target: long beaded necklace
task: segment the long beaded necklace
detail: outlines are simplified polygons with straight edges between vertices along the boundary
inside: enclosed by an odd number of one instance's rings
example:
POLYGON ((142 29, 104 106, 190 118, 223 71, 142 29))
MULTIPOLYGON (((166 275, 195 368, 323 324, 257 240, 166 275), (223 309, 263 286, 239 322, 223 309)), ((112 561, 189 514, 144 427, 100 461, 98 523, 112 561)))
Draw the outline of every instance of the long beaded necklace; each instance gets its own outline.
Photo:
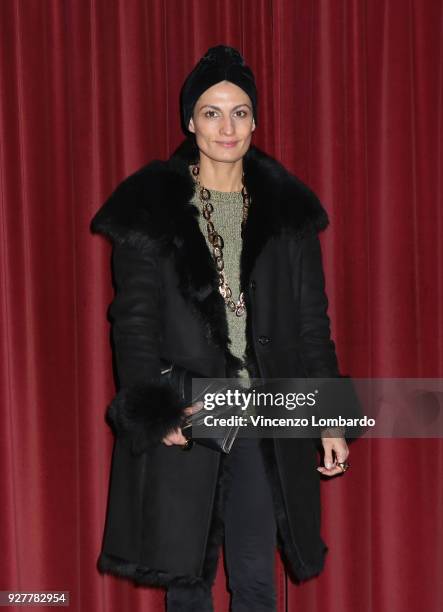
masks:
MULTIPOLYGON (((232 291, 227 282, 226 274, 224 268, 223 254, 224 242, 221 236, 215 229, 211 218, 214 208, 210 201, 211 197, 210 191, 201 184, 199 174, 199 163, 191 165, 193 175, 198 186, 198 192, 202 208, 202 213, 207 223, 208 240, 212 246, 212 255, 215 262, 219 278, 219 291, 224 299, 226 304, 230 311, 234 312, 236 316, 242 316, 246 311, 246 306, 244 298, 244 291, 240 292, 236 303, 232 298, 232 291)), ((241 228, 241 236, 243 240, 244 230, 251 200, 244 183, 244 171, 242 174, 242 192, 243 202, 241 228)))

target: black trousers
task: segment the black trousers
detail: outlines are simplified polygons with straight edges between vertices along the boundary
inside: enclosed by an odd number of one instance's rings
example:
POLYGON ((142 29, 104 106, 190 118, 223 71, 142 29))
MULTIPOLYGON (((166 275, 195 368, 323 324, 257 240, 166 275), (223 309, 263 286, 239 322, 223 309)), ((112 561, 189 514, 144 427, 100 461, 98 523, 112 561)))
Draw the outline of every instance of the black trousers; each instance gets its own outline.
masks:
MULTIPOLYGON (((276 612, 275 557, 277 538, 277 530, 270 486, 266 474, 258 439, 236 438, 229 459, 232 463, 233 477, 226 502, 224 517, 225 530, 224 551, 229 592, 231 593, 231 612, 276 612)), ((214 612, 211 589, 187 587, 170 587, 166 593, 167 612, 214 612)))

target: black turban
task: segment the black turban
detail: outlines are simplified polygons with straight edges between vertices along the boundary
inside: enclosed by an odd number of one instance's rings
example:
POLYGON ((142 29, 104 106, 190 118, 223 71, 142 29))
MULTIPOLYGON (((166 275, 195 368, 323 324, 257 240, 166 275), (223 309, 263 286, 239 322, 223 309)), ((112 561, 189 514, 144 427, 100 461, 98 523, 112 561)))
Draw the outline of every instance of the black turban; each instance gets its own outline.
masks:
POLYGON ((195 103, 205 90, 219 82, 225 80, 232 82, 244 90, 251 99, 255 123, 257 126, 257 92, 253 71, 246 65, 242 56, 235 48, 223 45, 209 48, 205 55, 201 58, 184 82, 180 96, 182 127, 185 134, 189 136, 191 134, 188 129, 189 122, 192 115, 195 103))

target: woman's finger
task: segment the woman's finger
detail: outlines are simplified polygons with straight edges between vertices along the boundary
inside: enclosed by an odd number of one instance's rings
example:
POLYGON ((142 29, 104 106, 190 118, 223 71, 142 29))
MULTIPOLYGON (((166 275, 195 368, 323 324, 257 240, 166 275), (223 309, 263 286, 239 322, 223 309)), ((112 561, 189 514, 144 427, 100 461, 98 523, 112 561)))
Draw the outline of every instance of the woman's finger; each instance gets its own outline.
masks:
POLYGON ((180 429, 175 429, 175 430, 163 438, 162 442, 168 446, 175 445, 181 445, 186 443, 187 439, 183 434, 180 429))
POLYGON ((328 469, 323 467, 324 466, 321 466, 317 467, 317 470, 325 476, 329 476, 329 477, 337 475, 343 473, 342 469, 338 466, 333 468, 328 469))
POLYGON ((190 406, 185 408, 184 411, 187 414, 193 414, 196 412, 197 412, 203 408, 203 403, 201 400, 190 406))
MULTIPOLYGON (((349 454, 349 449, 347 448, 345 449, 341 447, 341 448, 335 450, 335 459, 333 463, 329 465, 330 467, 319 466, 316 469, 324 475, 327 476, 333 476, 344 473, 338 464, 347 461, 349 454)), ((329 464, 327 462, 325 459, 325 466, 329 464)))

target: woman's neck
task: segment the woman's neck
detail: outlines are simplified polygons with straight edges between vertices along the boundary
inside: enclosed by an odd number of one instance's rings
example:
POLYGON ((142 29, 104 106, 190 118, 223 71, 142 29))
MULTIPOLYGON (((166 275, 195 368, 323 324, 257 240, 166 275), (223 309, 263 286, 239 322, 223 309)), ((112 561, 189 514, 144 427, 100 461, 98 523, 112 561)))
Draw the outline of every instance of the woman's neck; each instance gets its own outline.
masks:
MULTIPOLYGON (((238 192, 242 190, 242 180, 243 166, 241 158, 238 162, 227 163, 225 162, 214 162, 211 160, 204 158, 200 160, 199 177, 200 183, 209 190, 213 190, 227 192, 238 192)), ((192 167, 190 166, 190 171, 192 174, 192 167)))

